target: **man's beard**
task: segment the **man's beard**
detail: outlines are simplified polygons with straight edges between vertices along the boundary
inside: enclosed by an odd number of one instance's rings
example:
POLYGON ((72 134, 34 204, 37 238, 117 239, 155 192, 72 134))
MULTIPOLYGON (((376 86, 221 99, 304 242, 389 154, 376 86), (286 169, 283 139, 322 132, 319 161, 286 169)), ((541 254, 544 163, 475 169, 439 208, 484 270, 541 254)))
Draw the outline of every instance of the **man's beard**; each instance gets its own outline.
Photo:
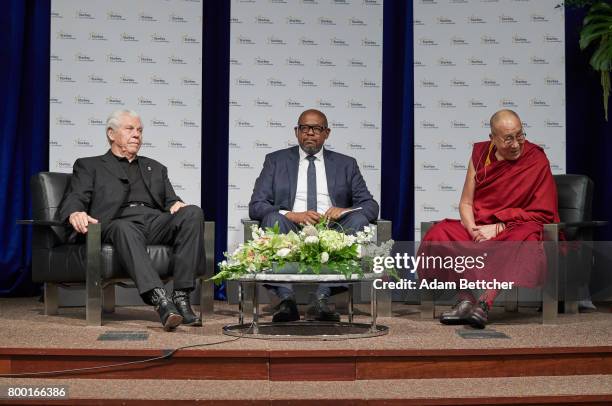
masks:
POLYGON ((305 153, 309 155, 314 155, 318 153, 322 148, 322 144, 320 147, 312 146, 300 145, 300 146, 305 153))

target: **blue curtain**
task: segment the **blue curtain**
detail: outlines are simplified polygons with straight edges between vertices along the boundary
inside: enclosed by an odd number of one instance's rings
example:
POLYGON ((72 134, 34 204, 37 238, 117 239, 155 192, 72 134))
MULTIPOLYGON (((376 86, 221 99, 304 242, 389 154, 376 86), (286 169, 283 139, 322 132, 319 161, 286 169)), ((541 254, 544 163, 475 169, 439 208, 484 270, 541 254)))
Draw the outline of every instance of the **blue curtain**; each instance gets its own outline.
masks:
POLYGON ((393 238, 398 241, 414 241, 414 150, 413 89, 413 17, 412 2, 401 0, 386 0, 384 4, 383 53, 383 93, 382 128, 381 201, 381 218, 393 220, 393 238))
MULTIPOLYGON (((612 177, 612 160, 610 156, 612 149, 612 123, 604 120, 602 91, 600 83, 600 75, 589 66, 589 59, 592 52, 585 53, 579 49, 579 34, 585 14, 585 9, 566 8, 565 22, 566 78, 566 128, 567 132, 566 145, 567 173, 584 174, 589 176, 594 182, 593 219, 612 221, 611 211, 612 207, 612 189, 610 185, 612 177)), ((609 225, 598 230, 595 239, 603 241, 612 241, 612 225, 609 225)), ((609 116, 612 121, 612 101, 609 116)))
MULTIPOLYGON (((230 3, 226 1, 204 1, 203 66, 202 152, 202 195, 201 199, 206 219, 215 221, 215 264, 223 260, 223 252, 227 250, 227 203, 229 130, 228 126, 229 114, 230 3)), ((220 300, 225 300, 225 286, 222 285, 215 289, 215 297, 220 300)))
POLYGON ((16 219, 31 218, 29 179, 35 173, 48 169, 49 75, 50 50, 49 46, 50 0, 9 0, 3 2, 3 10, 0 14, 0 52, 2 63, 0 67, 0 120, 1 131, 0 156, 0 223, 0 296, 35 295, 39 289, 31 282, 31 262, 30 253, 31 231, 26 227, 16 225, 16 219))

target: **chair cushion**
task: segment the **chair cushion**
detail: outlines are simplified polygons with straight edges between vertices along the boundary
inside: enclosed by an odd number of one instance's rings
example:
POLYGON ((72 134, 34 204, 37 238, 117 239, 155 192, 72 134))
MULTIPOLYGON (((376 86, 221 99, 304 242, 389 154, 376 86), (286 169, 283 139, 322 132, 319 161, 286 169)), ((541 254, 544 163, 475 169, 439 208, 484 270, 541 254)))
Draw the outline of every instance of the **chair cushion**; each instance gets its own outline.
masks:
MULTIPOLYGON (((86 270, 86 246, 82 244, 67 244, 48 249, 41 249, 33 250, 33 256, 37 256, 35 261, 39 266, 33 268, 33 281, 38 282, 85 282, 86 270)), ((171 278, 172 247, 163 245, 149 245, 147 249, 154 269, 162 279, 171 278)), ((129 278, 128 274, 119 263, 118 257, 114 253, 113 245, 102 244, 102 262, 101 273, 103 279, 129 278)))

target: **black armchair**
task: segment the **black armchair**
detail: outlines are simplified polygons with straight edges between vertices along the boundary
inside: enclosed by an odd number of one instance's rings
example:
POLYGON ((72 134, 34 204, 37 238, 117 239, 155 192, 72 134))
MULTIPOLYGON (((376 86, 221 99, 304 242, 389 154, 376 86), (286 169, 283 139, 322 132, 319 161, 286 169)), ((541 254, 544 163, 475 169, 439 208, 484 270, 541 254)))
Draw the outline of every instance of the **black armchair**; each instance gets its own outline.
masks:
MULTIPOLYGON (((114 312, 115 298, 114 284, 129 282, 129 276, 122 268, 113 252, 113 245, 101 243, 101 224, 89 224, 85 244, 72 243, 68 239, 73 230, 70 226, 57 220, 58 208, 71 179, 71 174, 48 172, 41 172, 31 178, 32 204, 33 220, 19 220, 18 224, 28 224, 33 226, 32 246, 32 274, 33 282, 44 282, 45 315, 58 314, 58 285, 86 284, 86 319, 88 325, 102 325, 102 311, 114 312)), ((214 263, 214 222, 205 222, 205 258, 204 274, 196 276, 200 281, 200 313, 213 313, 213 284, 205 280, 213 275, 214 263)), ((172 246, 152 245, 147 248, 155 269, 163 280, 172 279, 171 270, 172 246)))

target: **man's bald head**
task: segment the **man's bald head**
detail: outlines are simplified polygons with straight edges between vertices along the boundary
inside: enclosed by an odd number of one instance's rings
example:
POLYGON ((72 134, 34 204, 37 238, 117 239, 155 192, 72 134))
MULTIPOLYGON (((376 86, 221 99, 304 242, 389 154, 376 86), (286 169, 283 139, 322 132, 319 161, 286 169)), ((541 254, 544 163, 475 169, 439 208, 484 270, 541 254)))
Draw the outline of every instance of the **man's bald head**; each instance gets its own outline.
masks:
POLYGON ((493 114, 490 119, 490 128, 493 133, 495 127, 501 122, 509 119, 512 120, 516 120, 520 123, 521 121, 517 113, 512 110, 508 109, 502 109, 493 114))
POLYGON ((325 128, 329 127, 328 126, 327 118, 326 118, 325 114, 318 110, 314 109, 308 109, 301 113, 298 119, 298 123, 301 123, 305 116, 310 115, 316 114, 317 115, 321 118, 325 128))
POLYGON ((496 158, 506 160, 516 160, 521 156, 525 139, 525 134, 522 127, 522 123, 517 113, 511 110, 505 109, 497 112, 490 118, 490 138, 496 147, 496 158))

